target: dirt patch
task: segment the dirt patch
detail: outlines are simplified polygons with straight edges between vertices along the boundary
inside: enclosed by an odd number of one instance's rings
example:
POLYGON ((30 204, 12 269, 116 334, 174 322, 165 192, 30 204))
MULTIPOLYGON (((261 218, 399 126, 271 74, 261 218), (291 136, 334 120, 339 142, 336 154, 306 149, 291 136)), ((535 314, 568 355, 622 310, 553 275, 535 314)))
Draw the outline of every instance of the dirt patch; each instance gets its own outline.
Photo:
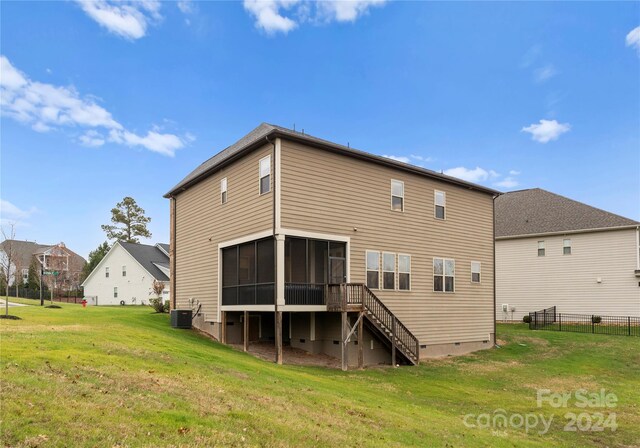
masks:
POLYGON ((515 368, 523 365, 519 361, 499 362, 493 362, 483 361, 481 362, 465 363, 459 365, 461 371, 465 371, 477 373, 490 373, 500 371, 506 369, 515 368))
MULTIPOLYGON (((317 366, 332 368, 341 368, 341 363, 339 359, 323 354, 313 354, 293 347, 285 346, 283 349, 283 363, 290 365, 317 366)), ((254 343, 249 345, 248 353, 256 357, 267 361, 274 362, 275 358, 275 345, 272 343, 261 343, 254 343)), ((231 344, 230 346, 239 351, 243 351, 243 345, 231 344)))

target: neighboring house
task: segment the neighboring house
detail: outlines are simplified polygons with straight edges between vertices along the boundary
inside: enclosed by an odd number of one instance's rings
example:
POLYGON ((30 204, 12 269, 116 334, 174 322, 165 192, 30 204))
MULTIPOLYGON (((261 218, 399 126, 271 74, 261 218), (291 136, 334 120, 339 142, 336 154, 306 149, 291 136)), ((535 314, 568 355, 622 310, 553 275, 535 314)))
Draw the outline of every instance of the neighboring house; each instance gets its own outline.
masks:
POLYGON ((34 260, 40 268, 45 271, 57 272, 58 276, 50 275, 43 275, 42 280, 48 288, 58 292, 75 290, 79 287, 83 268, 86 263, 85 259, 71 250, 62 242, 55 245, 39 244, 35 242, 16 240, 5 240, 0 245, 0 257, 6 260, 6 251, 10 250, 14 253, 9 281, 10 286, 15 285, 16 275, 21 283, 26 283, 28 279, 29 269, 34 260))
POLYGON ((541 189, 536 188, 503 194, 496 199, 496 268, 497 286, 496 319, 501 320, 520 320, 530 312, 556 306, 558 312, 565 313, 630 316, 640 316, 640 223, 590 206, 541 189))
POLYGON ((223 342, 275 341, 277 362, 282 362, 282 344, 342 358, 344 365, 390 362, 395 353, 397 362, 415 363, 418 358, 468 352, 493 346, 494 338, 493 198, 498 192, 435 172, 357 150, 276 126, 264 124, 199 166, 165 196, 171 199, 172 307, 200 311, 193 321, 195 326, 223 342))
POLYGON ((157 297, 152 288, 154 281, 162 282, 165 286, 162 296, 167 301, 169 297, 169 249, 167 244, 149 245, 117 241, 101 261, 83 282, 85 297, 89 305, 141 305, 148 304, 150 298, 157 297))

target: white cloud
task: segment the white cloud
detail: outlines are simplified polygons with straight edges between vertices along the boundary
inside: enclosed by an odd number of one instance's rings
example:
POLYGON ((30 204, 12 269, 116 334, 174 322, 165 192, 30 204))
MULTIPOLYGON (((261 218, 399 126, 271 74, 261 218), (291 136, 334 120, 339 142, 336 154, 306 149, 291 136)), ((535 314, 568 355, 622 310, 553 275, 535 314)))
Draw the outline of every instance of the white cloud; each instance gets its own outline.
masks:
POLYGON ((393 160, 405 163, 410 163, 410 158, 405 156, 384 155, 383 155, 382 157, 384 157, 393 160))
POLYGON ((99 147, 104 145, 105 141, 104 137, 98 132, 94 130, 89 130, 79 137, 81 144, 88 147, 99 147))
POLYGON ((287 9, 294 5, 298 1, 294 0, 244 0, 244 8, 256 18, 256 27, 260 28, 270 34, 280 32, 287 33, 297 27, 297 22, 280 14, 280 9, 287 9))
POLYGON ((369 8, 383 5, 387 0, 337 0, 333 1, 325 0, 321 0, 317 2, 320 15, 325 17, 329 20, 335 20, 339 22, 352 22, 362 15, 367 13, 369 8))
POLYGON ((36 207, 32 207, 28 210, 22 210, 17 206, 6 200, 0 198, 0 223, 3 225, 19 223, 30 218, 34 214, 38 212, 38 210, 36 207))
POLYGON ((488 171, 482 168, 478 167, 474 169, 470 169, 463 167, 457 167, 455 168, 448 169, 443 172, 446 175, 454 177, 471 182, 476 182, 486 181, 490 176, 494 178, 497 174, 494 170, 488 171))
POLYGON ((538 124, 531 124, 530 126, 521 128, 521 132, 527 132, 531 134, 533 140, 542 143, 547 143, 553 140, 557 140, 561 134, 568 132, 571 128, 570 123, 559 123, 555 120, 546 120, 542 119, 538 124))
POLYGON ((182 13, 187 14, 194 12, 194 5, 192 0, 180 0, 176 3, 178 7, 182 13))
POLYGON ((98 23, 109 31, 115 34, 128 39, 138 39, 145 36, 149 24, 159 22, 163 17, 158 13, 161 6, 160 1, 156 0, 124 1, 94 0, 76 0, 85 13, 98 23))
POLYGON ((552 78, 558 73, 555 67, 551 64, 548 64, 543 67, 539 68, 534 71, 534 78, 536 82, 541 83, 546 81, 552 78))
POLYGON ((633 47, 640 53, 640 25, 629 32, 626 37, 626 46, 633 47))
POLYGON ((519 185, 519 183, 514 177, 510 176, 506 177, 502 180, 494 183, 494 185, 498 187, 509 188, 513 188, 519 185))
POLYGON ((243 0, 244 8, 256 19, 256 26, 269 34, 280 32, 285 34, 298 27, 300 23, 306 22, 317 23, 337 21, 338 22, 352 22, 368 12, 369 8, 383 5, 387 0, 243 0))
POLYGON ((510 170, 509 173, 509 175, 514 176, 520 175, 521 173, 520 171, 514 170, 510 170))
POLYGON ((413 154, 410 155, 411 159, 412 159, 425 163, 432 162, 434 159, 431 157, 427 157, 419 155, 413 154))
POLYGON ((155 130, 148 132, 146 136, 139 136, 127 130, 112 117, 111 113, 95 102, 94 98, 87 96, 82 97, 73 87, 62 87, 30 80, 27 76, 15 68, 7 58, 0 55, 0 111, 2 115, 10 117, 22 123, 29 125, 37 132, 47 132, 54 129, 78 127, 87 130, 79 138, 80 143, 86 146, 101 146, 106 141, 96 130, 103 129, 110 132, 110 141, 130 146, 140 146, 152 151, 167 155, 173 156, 176 150, 182 148, 191 138, 181 138, 172 134, 163 134, 155 130))

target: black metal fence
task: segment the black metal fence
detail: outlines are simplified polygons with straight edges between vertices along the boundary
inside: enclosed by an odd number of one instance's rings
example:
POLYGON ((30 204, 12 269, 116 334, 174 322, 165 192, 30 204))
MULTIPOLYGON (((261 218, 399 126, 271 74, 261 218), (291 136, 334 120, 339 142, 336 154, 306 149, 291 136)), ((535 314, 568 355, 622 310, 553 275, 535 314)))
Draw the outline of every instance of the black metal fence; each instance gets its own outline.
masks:
POLYGON ((558 313, 555 306, 543 310, 529 313, 530 320, 529 327, 532 330, 544 330, 613 335, 640 336, 640 317, 591 315, 567 313, 558 313))

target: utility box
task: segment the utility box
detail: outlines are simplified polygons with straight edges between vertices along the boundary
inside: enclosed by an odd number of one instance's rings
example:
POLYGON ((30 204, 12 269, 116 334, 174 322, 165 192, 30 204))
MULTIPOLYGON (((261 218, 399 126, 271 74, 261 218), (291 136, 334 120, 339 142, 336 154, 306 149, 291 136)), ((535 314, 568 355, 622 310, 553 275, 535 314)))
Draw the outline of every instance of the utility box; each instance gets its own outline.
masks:
POLYGON ((192 325, 192 309, 181 310, 179 309, 171 310, 170 319, 172 328, 190 329, 192 325))

